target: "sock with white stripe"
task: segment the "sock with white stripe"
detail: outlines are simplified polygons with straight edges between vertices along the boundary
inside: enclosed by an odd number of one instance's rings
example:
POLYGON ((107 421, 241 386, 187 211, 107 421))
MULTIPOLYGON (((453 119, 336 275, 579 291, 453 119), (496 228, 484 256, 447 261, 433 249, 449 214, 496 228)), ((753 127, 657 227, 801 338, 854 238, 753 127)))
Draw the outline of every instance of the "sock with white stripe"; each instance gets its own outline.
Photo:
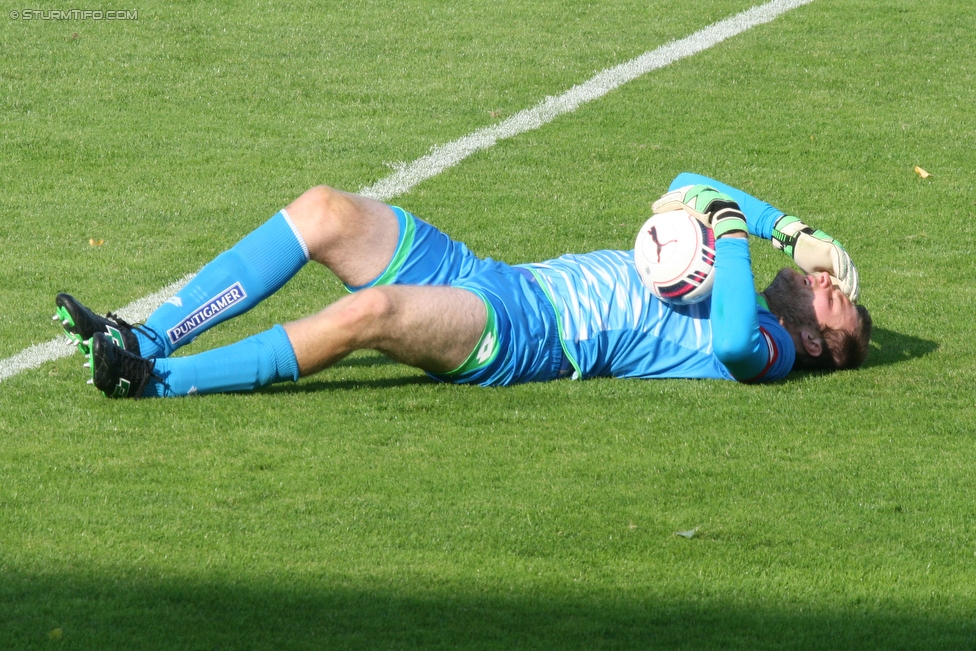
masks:
POLYGON ((247 311, 275 292, 300 270, 309 259, 308 249, 285 210, 281 211, 209 263, 175 296, 158 308, 146 321, 145 327, 160 336, 154 339, 136 330, 142 357, 168 357, 178 348, 190 342, 207 329, 247 311))

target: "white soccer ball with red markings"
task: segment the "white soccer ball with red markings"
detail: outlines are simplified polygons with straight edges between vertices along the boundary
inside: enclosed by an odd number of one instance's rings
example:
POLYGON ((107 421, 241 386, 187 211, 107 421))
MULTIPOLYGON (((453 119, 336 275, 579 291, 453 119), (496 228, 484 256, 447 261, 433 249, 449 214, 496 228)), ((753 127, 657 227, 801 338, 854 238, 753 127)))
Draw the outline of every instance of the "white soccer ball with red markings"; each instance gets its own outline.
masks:
POLYGON ((637 270, 644 285, 656 296, 667 302, 677 305, 686 305, 700 302, 710 295, 714 279, 715 239, 713 231, 700 221, 681 209, 654 215, 643 224, 636 238, 634 256, 637 270))

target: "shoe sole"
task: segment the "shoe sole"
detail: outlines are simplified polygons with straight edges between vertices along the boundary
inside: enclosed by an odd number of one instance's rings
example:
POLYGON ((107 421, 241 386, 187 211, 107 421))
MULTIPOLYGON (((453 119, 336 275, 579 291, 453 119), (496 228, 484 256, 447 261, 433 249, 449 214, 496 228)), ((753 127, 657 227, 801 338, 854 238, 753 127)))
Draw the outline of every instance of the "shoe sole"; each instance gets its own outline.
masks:
POLYGON ((56 313, 53 319, 61 322, 62 327, 67 335, 77 346, 84 355, 90 355, 90 339, 84 339, 80 333, 74 332, 70 329, 77 327, 73 317, 65 306, 59 305, 56 313))

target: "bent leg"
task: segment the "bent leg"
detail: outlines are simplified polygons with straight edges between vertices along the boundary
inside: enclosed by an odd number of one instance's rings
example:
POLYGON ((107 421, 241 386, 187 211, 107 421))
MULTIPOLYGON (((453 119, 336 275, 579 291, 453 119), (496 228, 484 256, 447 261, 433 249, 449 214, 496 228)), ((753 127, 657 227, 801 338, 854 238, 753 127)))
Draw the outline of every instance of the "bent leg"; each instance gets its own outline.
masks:
POLYGON ((168 357, 178 348, 189 343, 205 330, 247 311, 275 292, 300 270, 308 259, 307 251, 287 213, 282 210, 209 263, 179 292, 151 314, 144 326, 157 337, 140 337, 140 353, 145 357, 168 357))
POLYGON ((250 309, 283 286, 311 258, 331 268, 346 284, 355 284, 357 279, 374 277, 389 263, 397 243, 399 228, 391 209, 385 204, 321 186, 305 192, 289 206, 209 263, 174 297, 155 311, 146 322, 146 327, 157 336, 140 335, 140 349, 145 357, 167 357, 207 329, 250 309))
POLYGON ((307 191, 278 214, 207 265, 184 289, 150 316, 146 326, 160 336, 139 342, 145 357, 165 357, 209 328, 248 310, 281 287, 310 259, 325 265, 348 287, 355 288, 375 283, 386 284, 441 285, 450 283, 462 274, 470 274, 479 260, 463 245, 455 242, 436 229, 381 202, 319 185, 307 191), (391 268, 397 254, 398 265, 391 268), (398 253, 402 237, 403 252, 398 253))
POLYGON ((250 309, 283 286, 310 258, 325 264, 347 283, 379 273, 392 257, 399 234, 398 223, 390 208, 385 204, 321 186, 307 191, 289 206, 209 263, 174 297, 154 312, 146 322, 146 327, 158 337, 140 337, 140 348, 146 357, 167 357, 206 330, 250 309))

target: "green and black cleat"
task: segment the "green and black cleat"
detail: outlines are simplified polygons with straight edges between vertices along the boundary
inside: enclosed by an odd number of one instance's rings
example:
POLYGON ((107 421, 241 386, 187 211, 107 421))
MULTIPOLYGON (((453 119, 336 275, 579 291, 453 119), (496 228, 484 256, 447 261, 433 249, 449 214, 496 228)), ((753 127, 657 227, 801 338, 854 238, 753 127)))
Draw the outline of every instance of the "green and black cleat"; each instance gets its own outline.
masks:
POLYGON ((141 351, 137 338, 133 331, 138 326, 133 326, 111 312, 104 317, 97 315, 68 294, 60 293, 56 298, 57 312, 52 319, 59 321, 67 334, 78 346, 82 353, 86 355, 90 352, 90 340, 97 331, 106 334, 123 349, 138 355, 141 351))
POLYGON ((89 361, 85 366, 90 366, 92 377, 89 383, 100 389, 107 398, 140 398, 151 377, 159 377, 154 374, 155 360, 143 358, 118 346, 112 338, 101 332, 95 332, 90 341, 89 361))

